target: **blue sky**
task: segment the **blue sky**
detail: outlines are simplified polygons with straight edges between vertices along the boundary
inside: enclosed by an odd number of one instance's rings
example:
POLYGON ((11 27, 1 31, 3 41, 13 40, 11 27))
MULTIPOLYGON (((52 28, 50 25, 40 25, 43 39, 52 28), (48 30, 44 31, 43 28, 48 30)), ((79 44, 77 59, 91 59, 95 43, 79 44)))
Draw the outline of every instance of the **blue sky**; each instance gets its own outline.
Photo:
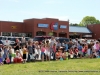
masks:
POLYGON ((0 20, 9 21, 16 21, 21 22, 25 19, 36 18, 46 18, 44 17, 53 18, 57 18, 61 20, 67 20, 69 19, 71 23, 79 23, 82 19, 83 17, 88 16, 94 16, 98 19, 100 20, 100 0, 0 0, 0 20))

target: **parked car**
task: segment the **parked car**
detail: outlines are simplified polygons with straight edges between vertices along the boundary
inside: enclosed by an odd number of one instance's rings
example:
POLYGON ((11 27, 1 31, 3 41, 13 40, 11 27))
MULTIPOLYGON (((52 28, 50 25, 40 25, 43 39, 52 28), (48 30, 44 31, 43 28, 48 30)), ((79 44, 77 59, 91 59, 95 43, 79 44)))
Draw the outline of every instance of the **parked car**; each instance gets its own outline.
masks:
POLYGON ((68 38, 60 37, 55 39, 60 41, 60 43, 61 43, 65 42, 63 41, 69 42, 69 39, 68 38))
POLYGON ((2 41, 0 39, 0 45, 4 46, 2 45, 4 45, 2 41))
MULTIPOLYGON (((21 41, 22 37, 8 37, 4 36, 0 36, 0 40, 2 41, 4 45, 14 45, 16 40, 16 38, 18 38, 21 43, 21 41)), ((29 39, 29 37, 25 37, 26 41, 30 40, 29 39)))

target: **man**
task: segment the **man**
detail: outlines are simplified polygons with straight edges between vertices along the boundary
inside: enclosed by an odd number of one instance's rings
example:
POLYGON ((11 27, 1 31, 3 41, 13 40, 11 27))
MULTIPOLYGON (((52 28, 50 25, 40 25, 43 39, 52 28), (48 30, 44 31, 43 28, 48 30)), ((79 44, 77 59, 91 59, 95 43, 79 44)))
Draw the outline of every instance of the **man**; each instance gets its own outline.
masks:
POLYGON ((27 61, 30 62, 31 60, 31 55, 32 57, 34 52, 33 49, 33 44, 30 40, 28 43, 28 48, 27 46, 28 52, 28 57, 27 61))
POLYGON ((20 49, 20 42, 18 38, 16 38, 15 45, 14 44, 14 49, 15 51, 20 49))
POLYGON ((24 36, 23 36, 21 40, 21 42, 22 46, 26 44, 26 40, 24 36))
POLYGON ((55 60, 55 53, 53 48, 54 44, 56 45, 57 44, 56 40, 54 36, 52 36, 50 40, 50 56, 52 54, 53 56, 53 60, 55 60))

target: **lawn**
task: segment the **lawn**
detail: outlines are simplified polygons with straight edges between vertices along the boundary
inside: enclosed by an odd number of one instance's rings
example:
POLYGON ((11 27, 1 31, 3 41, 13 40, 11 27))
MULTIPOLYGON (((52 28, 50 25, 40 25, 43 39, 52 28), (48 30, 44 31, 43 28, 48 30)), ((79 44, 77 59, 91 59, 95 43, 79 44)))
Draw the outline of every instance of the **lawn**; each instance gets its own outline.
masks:
POLYGON ((100 70, 100 59, 69 59, 71 60, 58 61, 54 61, 38 62, 34 62, 23 64, 13 64, 0 66, 0 75, 47 75, 45 74, 50 75, 63 75, 61 74, 66 75, 66 74, 69 75, 100 75, 100 72, 93 72, 91 71, 96 71, 100 70), (77 72, 79 71, 85 71, 83 72, 77 72), (85 72, 88 71, 90 72, 85 72))

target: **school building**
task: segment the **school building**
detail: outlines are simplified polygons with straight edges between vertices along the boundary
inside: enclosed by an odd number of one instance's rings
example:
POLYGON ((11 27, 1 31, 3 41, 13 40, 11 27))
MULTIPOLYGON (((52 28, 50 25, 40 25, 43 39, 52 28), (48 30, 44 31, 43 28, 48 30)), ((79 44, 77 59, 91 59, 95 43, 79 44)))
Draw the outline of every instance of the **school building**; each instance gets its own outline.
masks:
POLYGON ((74 38, 87 38, 96 39, 100 38, 99 29, 100 29, 100 25, 89 25, 86 27, 73 26, 69 26, 69 21, 62 21, 58 19, 52 18, 45 18, 41 19, 33 18, 31 19, 26 19, 22 21, 24 22, 18 22, 4 21, 0 21, 0 36, 11 36, 20 37, 24 35, 24 36, 28 37, 43 36, 54 36, 59 37, 74 38))

